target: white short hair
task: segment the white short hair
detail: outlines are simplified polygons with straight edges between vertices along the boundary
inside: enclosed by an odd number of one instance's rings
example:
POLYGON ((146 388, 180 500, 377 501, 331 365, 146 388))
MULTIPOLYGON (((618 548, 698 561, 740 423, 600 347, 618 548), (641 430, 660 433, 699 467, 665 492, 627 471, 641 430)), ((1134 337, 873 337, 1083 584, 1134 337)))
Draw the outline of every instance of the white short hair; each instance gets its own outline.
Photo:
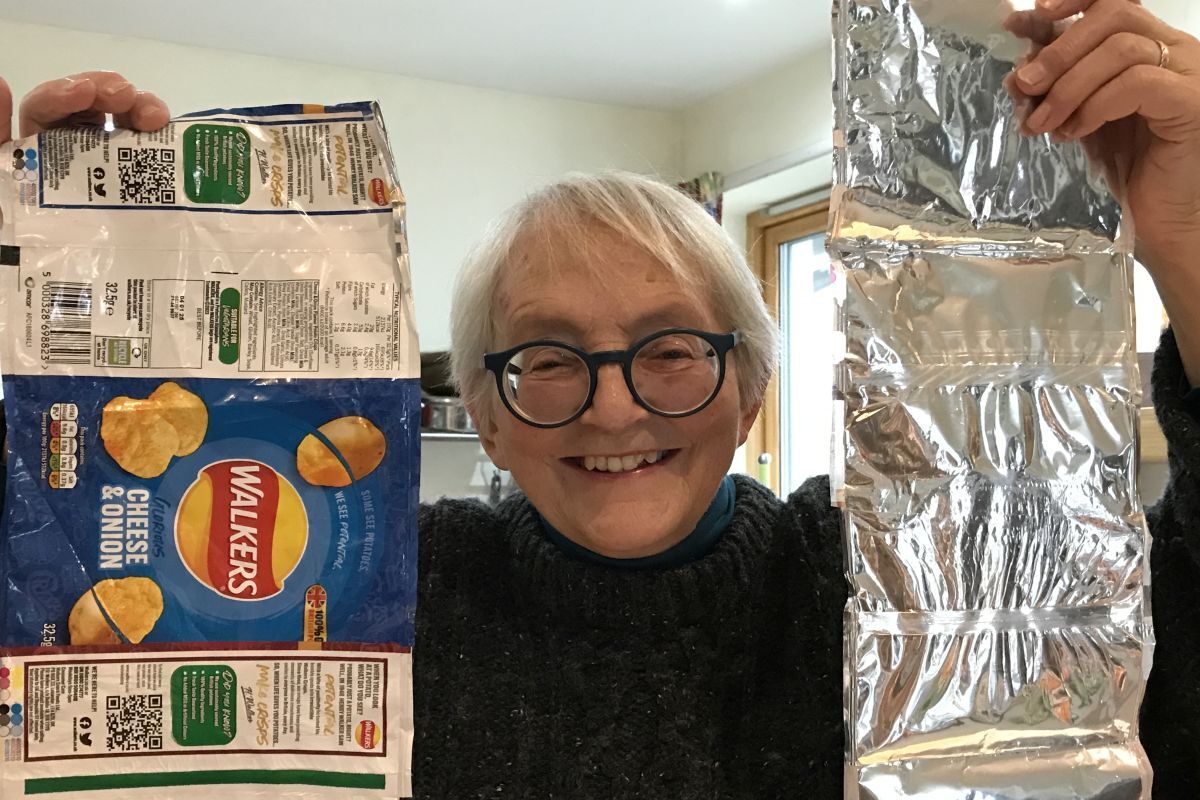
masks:
POLYGON ((484 424, 495 407, 489 400, 495 393, 493 376, 482 367, 483 355, 497 347, 495 299, 505 270, 520 259, 513 256, 523 237, 533 234, 567 248, 584 245, 597 224, 636 245, 665 266, 680 283, 707 296, 721 323, 741 333, 741 344, 733 351, 743 406, 760 401, 778 362, 779 331, 764 302, 761 289, 743 254, 717 222, 695 201, 666 183, 634 173, 608 172, 596 174, 570 174, 536 191, 497 219, 466 259, 455 283, 451 313, 451 375, 464 399, 484 424))

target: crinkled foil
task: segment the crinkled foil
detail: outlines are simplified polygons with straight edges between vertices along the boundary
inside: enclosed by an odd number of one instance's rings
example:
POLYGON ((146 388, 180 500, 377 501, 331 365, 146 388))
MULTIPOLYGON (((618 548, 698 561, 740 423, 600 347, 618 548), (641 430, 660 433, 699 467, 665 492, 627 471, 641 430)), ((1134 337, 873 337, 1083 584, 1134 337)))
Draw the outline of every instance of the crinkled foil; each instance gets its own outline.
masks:
POLYGON ((836 179, 828 248, 846 276, 840 320, 847 350, 837 379, 843 428, 833 467, 835 499, 843 508, 852 596, 846 611, 847 798, 947 800, 1141 800, 1150 798, 1151 769, 1137 737, 1138 713, 1153 650, 1146 563, 1149 541, 1136 487, 1139 381, 1133 337, 1132 261, 1121 245, 1119 207, 1078 146, 1021 137, 1004 80, 1027 47, 1003 29, 1012 4, 998 0, 835 0, 836 179))
POLYGON ((1136 451, 1129 443, 1135 421, 1121 395, 1078 385, 1022 386, 979 382, 876 393, 864 388, 850 405, 847 421, 845 506, 852 557, 851 575, 858 611, 972 610, 1057 607, 1136 602, 1141 598, 1144 555, 1141 511, 1129 477, 1136 465, 1136 451))
POLYGON ((1120 210, 1101 180, 1088 169, 1082 148, 1053 146, 1048 139, 1021 137, 1004 80, 1027 47, 1002 27, 1014 4, 1003 0, 837 0, 835 15, 835 74, 837 142, 834 232, 837 238, 910 241, 972 237, 986 229, 990 241, 1048 241, 1076 250, 1111 243, 1119 230, 1120 210))

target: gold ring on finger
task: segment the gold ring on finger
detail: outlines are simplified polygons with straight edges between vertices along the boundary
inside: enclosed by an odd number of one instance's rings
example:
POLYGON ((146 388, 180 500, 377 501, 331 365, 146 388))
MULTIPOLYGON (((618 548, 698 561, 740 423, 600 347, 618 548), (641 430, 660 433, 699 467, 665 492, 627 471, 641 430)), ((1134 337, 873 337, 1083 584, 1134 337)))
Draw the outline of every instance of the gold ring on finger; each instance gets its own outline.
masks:
POLYGON ((1161 40, 1156 40, 1160 50, 1160 58, 1158 66, 1160 68, 1165 69, 1169 67, 1171 56, 1170 48, 1166 43, 1161 40))

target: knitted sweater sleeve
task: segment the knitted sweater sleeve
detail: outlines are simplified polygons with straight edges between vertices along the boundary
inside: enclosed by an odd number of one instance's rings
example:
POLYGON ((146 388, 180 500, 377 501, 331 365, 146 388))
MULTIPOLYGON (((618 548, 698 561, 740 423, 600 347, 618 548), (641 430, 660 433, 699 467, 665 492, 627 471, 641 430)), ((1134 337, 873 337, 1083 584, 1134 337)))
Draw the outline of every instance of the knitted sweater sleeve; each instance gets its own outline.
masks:
POLYGON ((1158 420, 1167 439, 1170 480, 1161 502, 1149 511, 1150 524, 1156 547, 1163 543, 1177 543, 1180 553, 1194 568, 1200 561, 1200 531, 1195 530, 1200 518, 1200 421, 1192 415, 1188 397, 1190 391, 1172 332, 1168 330, 1164 335, 1155 359, 1153 382, 1154 403, 1158 420))
POLYGON ((418 601, 416 617, 413 663, 415 734, 412 757, 414 798, 427 798, 435 796, 440 783, 435 754, 443 749, 444 737, 433 735, 429 721, 437 719, 441 709, 437 707, 440 688, 437 662, 423 654, 434 653, 444 645, 437 640, 438 627, 433 624, 437 599, 434 593, 436 578, 441 566, 438 550, 444 530, 445 507, 441 504, 431 505, 421 503, 418 517, 419 551, 418 584, 418 601))
POLYGON ((1190 414, 1185 402, 1188 386, 1172 331, 1163 336, 1155 361, 1153 384, 1156 413, 1168 442, 1170 478, 1164 497, 1147 515, 1153 542, 1151 549, 1152 610, 1157 642, 1142 715, 1141 735, 1155 770, 1155 797, 1195 796, 1185 790, 1200 772, 1200 686, 1196 677, 1200 672, 1200 544, 1200 422, 1190 414))
MULTIPOLYGON (((432 505, 421 504, 418 518, 419 552, 418 592, 413 669, 415 732, 412 760, 414 799, 452 797, 446 786, 454 777, 457 766, 449 756, 459 735, 455 693, 447 688, 446 663, 454 658, 458 648, 454 636, 469 630, 461 618, 465 610, 455 602, 463 584, 470 581, 471 559, 462 557, 477 542, 490 521, 486 509, 476 502, 444 499, 432 505)), ((486 560, 489 554, 481 553, 481 559, 486 560)))

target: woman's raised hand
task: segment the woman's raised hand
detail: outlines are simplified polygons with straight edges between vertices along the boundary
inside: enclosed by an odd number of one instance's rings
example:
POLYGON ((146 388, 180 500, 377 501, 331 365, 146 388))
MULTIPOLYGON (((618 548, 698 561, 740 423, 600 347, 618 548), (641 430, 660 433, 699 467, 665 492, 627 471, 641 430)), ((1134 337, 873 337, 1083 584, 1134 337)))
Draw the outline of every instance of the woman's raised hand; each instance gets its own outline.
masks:
POLYGON ((1102 163, 1133 216, 1138 258, 1153 276, 1171 320, 1191 384, 1200 387, 1200 241, 1200 41, 1164 22, 1134 0, 1038 0, 1036 9, 1011 15, 1007 27, 1034 43, 1034 54, 1010 78, 1009 87, 1029 113, 1022 123, 1026 135, 1053 134, 1058 140, 1081 140, 1092 158, 1102 163))
MULTIPOLYGON (((42 83, 29 92, 20 103, 18 137, 30 136, 48 128, 66 124, 102 124, 105 114, 112 114, 117 127, 148 131, 163 127, 170 118, 166 104, 153 93, 140 91, 120 74, 109 71, 90 71, 42 83)), ((13 101, 10 86, 0 77, 0 145, 13 139, 13 101)))
POLYGON ((1082 139, 1092 156, 1104 162, 1134 216, 1140 256, 1151 270, 1168 268, 1172 251, 1181 244, 1200 242, 1200 41, 1170 26, 1132 0, 1039 0, 1034 11, 1016 14, 1009 24, 1013 31, 1034 41, 1037 54, 1015 72, 1015 88, 1032 100, 1032 111, 1022 124, 1027 135, 1051 133, 1058 139, 1082 139))

